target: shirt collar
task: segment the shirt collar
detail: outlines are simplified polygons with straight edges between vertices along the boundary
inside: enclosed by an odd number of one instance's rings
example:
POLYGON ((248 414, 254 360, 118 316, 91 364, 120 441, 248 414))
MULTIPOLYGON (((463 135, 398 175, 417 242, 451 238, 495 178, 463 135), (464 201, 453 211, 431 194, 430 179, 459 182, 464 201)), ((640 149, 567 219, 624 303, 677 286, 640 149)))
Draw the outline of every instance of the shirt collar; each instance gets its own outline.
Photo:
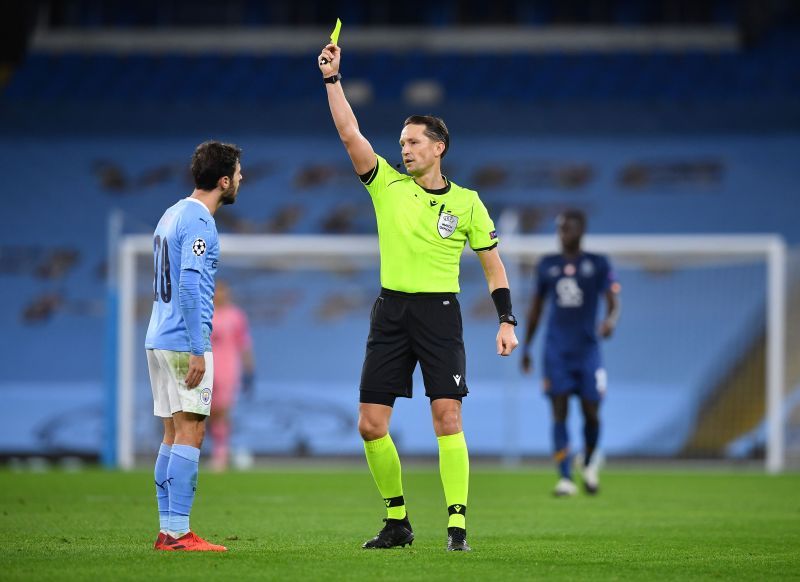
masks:
POLYGON ((199 204, 201 206, 210 214, 211 214, 208 208, 204 203, 197 199, 190 196, 185 198, 185 200, 195 203, 199 204))

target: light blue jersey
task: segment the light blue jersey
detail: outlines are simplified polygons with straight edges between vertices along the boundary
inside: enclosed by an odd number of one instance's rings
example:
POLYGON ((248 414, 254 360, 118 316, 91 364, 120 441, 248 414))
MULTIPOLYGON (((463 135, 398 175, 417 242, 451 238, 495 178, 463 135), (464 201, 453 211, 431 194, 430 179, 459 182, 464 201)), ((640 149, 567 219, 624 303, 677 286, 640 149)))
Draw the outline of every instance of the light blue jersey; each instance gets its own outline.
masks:
POLYGON ((203 203, 193 198, 184 198, 168 209, 161 218, 155 230, 153 244, 154 256, 153 309, 146 336, 145 348, 197 353, 211 350, 210 337, 216 274, 220 252, 218 235, 214 218, 203 203), (191 345, 190 334, 179 297, 181 277, 186 270, 199 273, 199 284, 195 307, 199 310, 201 333, 200 345, 191 345))

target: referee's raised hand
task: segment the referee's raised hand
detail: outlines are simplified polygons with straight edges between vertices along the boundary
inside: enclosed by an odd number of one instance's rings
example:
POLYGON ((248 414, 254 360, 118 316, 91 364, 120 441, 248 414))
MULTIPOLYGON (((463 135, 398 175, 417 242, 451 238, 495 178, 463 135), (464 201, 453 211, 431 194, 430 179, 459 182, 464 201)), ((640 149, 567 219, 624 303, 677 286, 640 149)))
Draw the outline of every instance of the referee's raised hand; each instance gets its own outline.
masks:
POLYGON ((339 68, 341 55, 341 50, 337 45, 331 44, 327 44, 322 50, 318 58, 318 65, 322 73, 325 78, 335 75, 339 72, 339 68))

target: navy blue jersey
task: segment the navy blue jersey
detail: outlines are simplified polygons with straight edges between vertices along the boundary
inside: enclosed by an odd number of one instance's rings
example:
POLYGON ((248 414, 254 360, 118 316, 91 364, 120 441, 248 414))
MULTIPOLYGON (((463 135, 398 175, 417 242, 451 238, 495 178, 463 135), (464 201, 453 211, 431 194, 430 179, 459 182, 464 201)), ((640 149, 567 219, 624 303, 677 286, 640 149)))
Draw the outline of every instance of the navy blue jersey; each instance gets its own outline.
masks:
POLYGON ((615 281, 610 262, 606 256, 582 252, 576 259, 568 260, 561 254, 543 256, 537 268, 536 293, 548 303, 548 318, 546 336, 546 350, 575 353, 595 348, 598 342, 597 330, 598 300, 611 286, 615 281))

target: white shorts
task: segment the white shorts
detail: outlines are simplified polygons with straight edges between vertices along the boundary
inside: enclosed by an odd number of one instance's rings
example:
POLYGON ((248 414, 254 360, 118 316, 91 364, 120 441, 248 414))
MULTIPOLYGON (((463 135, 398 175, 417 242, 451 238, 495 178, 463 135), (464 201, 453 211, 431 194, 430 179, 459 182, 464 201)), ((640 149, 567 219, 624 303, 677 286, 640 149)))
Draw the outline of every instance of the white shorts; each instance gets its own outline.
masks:
POLYGON ((147 358, 154 403, 154 416, 170 419, 174 413, 183 411, 208 416, 210 415, 213 390, 213 359, 212 352, 205 352, 205 373, 199 385, 192 389, 186 388, 185 377, 188 372, 189 359, 190 353, 156 349, 147 349, 147 358))

